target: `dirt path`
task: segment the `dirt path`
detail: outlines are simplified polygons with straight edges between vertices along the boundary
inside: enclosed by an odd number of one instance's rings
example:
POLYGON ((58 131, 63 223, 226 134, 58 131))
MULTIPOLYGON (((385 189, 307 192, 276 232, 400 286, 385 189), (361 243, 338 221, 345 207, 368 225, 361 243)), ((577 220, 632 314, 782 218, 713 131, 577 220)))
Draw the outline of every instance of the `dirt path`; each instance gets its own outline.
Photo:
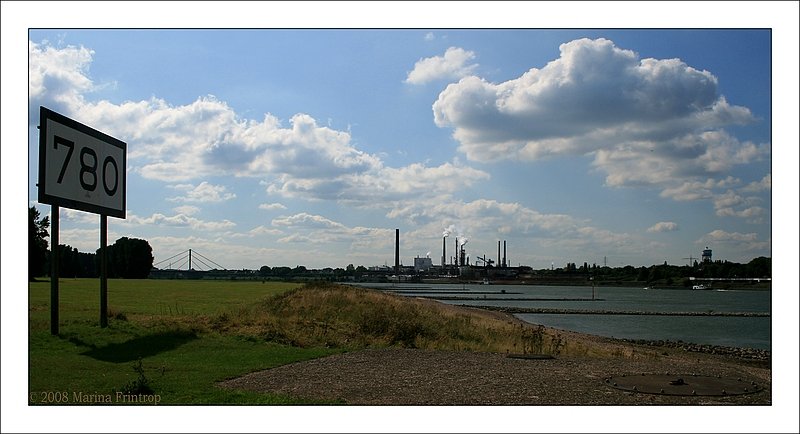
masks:
POLYGON ((557 357, 550 359, 529 359, 508 357, 504 354, 390 348, 358 351, 283 366, 250 374, 220 383, 222 387, 283 394, 295 397, 337 401, 350 405, 722 405, 771 405, 771 369, 730 357, 665 350, 659 356, 591 358, 557 357), (725 396, 685 396, 632 392, 613 387, 605 381, 609 377, 667 373, 690 379, 692 374, 735 379, 758 385, 760 392, 725 396))

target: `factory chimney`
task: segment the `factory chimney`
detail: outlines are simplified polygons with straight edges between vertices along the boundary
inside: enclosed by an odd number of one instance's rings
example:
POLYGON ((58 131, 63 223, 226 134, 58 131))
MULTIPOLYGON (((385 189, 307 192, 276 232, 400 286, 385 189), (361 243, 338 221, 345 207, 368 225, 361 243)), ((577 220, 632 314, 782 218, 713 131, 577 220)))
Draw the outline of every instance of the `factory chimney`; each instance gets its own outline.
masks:
POLYGON ((501 240, 498 240, 498 248, 497 259, 497 263, 496 263, 499 268, 501 265, 500 247, 501 240))
POLYGON ((443 237, 443 249, 441 263, 442 268, 444 269, 446 265, 446 237, 443 237))
POLYGON ((458 238, 455 238, 454 260, 453 263, 454 266, 458 266, 458 260, 459 252, 458 254, 459 249, 458 238))
POLYGON ((506 256, 506 242, 504 239, 503 244, 503 259, 502 264, 503 268, 507 267, 506 256))
POLYGON ((396 275, 400 276, 400 269, 399 248, 399 229, 396 229, 396 233, 395 254, 395 271, 396 275))

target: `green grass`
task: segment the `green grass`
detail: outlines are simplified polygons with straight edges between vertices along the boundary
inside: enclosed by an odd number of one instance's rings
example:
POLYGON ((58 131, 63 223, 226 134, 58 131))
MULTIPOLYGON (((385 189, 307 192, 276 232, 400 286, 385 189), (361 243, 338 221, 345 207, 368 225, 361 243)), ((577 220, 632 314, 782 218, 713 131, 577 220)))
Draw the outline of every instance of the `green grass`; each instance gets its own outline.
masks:
POLYGON ((109 328, 99 328, 99 281, 95 279, 65 279, 60 281, 60 324, 58 337, 50 334, 50 307, 49 280, 29 284, 29 389, 35 405, 47 398, 47 392, 66 392, 68 403, 75 403, 75 394, 106 395, 125 390, 139 375, 133 368, 140 362, 149 385, 160 398, 160 404, 309 404, 307 402, 283 396, 226 390, 215 386, 216 382, 254 371, 332 354, 338 351, 324 348, 300 348, 233 334, 221 334, 197 329, 191 325, 200 318, 232 311, 298 286, 290 283, 134 280, 109 280, 109 328))
MULTIPOLYGON (((150 279, 108 279, 108 310, 130 314, 172 315, 182 314, 211 314, 250 304, 263 298, 300 286, 296 283, 245 281, 162 280, 150 279)), ((60 279, 59 284, 60 315, 65 319, 96 317, 99 322, 99 279, 60 279)), ((50 280, 43 280, 29 284, 30 291, 29 306, 35 310, 45 309, 44 316, 49 322, 50 288, 50 280)))
POLYGON ((74 405, 78 395, 106 396, 128 391, 142 390, 157 395, 161 404, 328 404, 332 403, 303 401, 287 396, 230 390, 215 386, 219 381, 286 364, 364 348, 401 347, 506 353, 569 354, 590 355, 591 350, 576 342, 566 342, 556 331, 524 325, 508 316, 479 309, 467 309, 366 289, 322 283, 300 284, 275 282, 131 280, 108 280, 109 327, 99 327, 99 281, 95 279, 61 279, 59 335, 50 334, 50 281, 29 283, 29 391, 34 405, 57 393, 74 405))

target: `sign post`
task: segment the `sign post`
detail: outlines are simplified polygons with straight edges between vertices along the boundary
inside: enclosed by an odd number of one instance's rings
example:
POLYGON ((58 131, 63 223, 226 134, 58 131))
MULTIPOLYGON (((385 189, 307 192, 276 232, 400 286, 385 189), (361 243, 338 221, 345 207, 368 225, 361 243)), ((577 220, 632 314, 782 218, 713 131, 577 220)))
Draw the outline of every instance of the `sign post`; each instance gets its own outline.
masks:
POLYGON ((100 292, 100 327, 107 327, 108 323, 107 294, 107 223, 107 216, 101 213, 100 220, 100 292))
POLYGON ((44 107, 40 107, 40 121, 38 201, 52 205, 51 264, 51 334, 58 335, 58 213, 61 206, 93 213, 100 214, 100 263, 100 327, 107 327, 107 216, 125 219, 126 207, 126 143, 44 107))
POLYGON ((58 205, 51 205, 51 260, 51 278, 50 282, 51 290, 51 335, 58 335, 59 323, 59 303, 58 268, 58 258, 57 258, 59 238, 59 215, 60 211, 58 205))

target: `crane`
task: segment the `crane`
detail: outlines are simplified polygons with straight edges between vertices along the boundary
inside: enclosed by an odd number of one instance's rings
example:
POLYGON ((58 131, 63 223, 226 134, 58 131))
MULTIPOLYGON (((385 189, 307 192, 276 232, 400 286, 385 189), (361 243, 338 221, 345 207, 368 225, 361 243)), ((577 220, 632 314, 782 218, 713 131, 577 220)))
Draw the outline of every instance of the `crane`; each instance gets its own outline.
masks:
POLYGON ((689 266, 693 266, 694 264, 694 260, 699 259, 699 258, 692 257, 691 253, 690 256, 682 259, 687 260, 689 260, 689 266))

